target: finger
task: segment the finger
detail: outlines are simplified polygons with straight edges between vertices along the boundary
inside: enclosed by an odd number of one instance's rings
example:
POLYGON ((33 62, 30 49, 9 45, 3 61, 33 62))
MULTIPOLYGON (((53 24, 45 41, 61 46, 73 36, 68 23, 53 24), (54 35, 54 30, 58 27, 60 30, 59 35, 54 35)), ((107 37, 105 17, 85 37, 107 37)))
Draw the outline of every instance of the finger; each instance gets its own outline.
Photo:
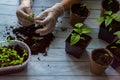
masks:
POLYGON ((27 17, 30 16, 26 13, 24 12, 26 11, 20 10, 17 12, 17 16, 27 19, 27 17))
POLYGON ((40 20, 35 20, 35 23, 39 25, 44 25, 42 24, 41 24, 40 20))
POLYGON ((40 33, 40 35, 45 35, 52 32, 54 30, 55 22, 51 24, 51 21, 50 23, 46 25, 43 29, 40 29, 36 30, 36 33, 40 33))
POLYGON ((24 26, 29 26, 33 24, 33 22, 29 21, 19 17, 20 18, 18 18, 20 23, 24 26))
POLYGON ((39 15, 35 17, 35 20, 39 20, 46 16, 47 16, 48 13, 45 11, 39 14, 39 15))
POLYGON ((26 11, 20 10, 17 12, 17 16, 22 18, 28 21, 34 22, 34 19, 31 19, 27 17, 30 15, 24 12, 26 11))
POLYGON ((32 11, 31 8, 27 8, 26 11, 27 14, 30 15, 34 13, 32 11))
POLYGON ((49 13, 47 17, 43 20, 36 20, 35 22, 40 25, 45 25, 49 23, 52 19, 54 20, 56 18, 54 18, 52 13, 49 13))

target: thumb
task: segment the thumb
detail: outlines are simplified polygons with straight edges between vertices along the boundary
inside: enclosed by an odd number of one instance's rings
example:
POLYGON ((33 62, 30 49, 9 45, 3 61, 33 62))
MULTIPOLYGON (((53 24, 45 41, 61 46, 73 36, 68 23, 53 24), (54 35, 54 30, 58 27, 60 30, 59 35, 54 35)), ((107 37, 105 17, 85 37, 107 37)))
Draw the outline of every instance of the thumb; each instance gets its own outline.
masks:
POLYGON ((27 8, 26 11, 27 14, 30 15, 33 13, 31 9, 32 8, 27 8))
POLYGON ((43 18, 48 15, 48 12, 45 11, 39 14, 39 15, 35 17, 35 20, 39 20, 43 18))
POLYGON ((43 20, 38 20, 40 21, 36 20, 36 22, 37 24, 44 25, 48 24, 50 22, 54 22, 55 18, 52 12, 48 13, 48 16, 43 20), (52 20, 54 21, 51 21, 52 20))

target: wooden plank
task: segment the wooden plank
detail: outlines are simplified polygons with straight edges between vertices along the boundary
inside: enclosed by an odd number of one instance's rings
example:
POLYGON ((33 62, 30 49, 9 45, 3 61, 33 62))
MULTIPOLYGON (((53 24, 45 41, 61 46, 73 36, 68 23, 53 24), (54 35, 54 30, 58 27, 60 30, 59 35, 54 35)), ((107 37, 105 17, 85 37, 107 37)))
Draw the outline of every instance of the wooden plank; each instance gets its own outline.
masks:
POLYGON ((0 20, 1 18, 0 23, 0 25, 6 25, 4 24, 9 25, 16 25, 17 23, 17 17, 16 16, 6 15, 0 15, 0 20))
POLYGON ((6 15, 4 14, 9 15, 16 15, 17 6, 12 6, 0 5, 0 11, 1 9, 0 14, 3 14, 6 15))
POLYGON ((120 78, 120 76, 4 76, 0 77, 1 80, 13 80, 14 77, 14 80, 119 80, 120 78))
MULTIPOLYGON (((35 62, 39 62, 37 61, 44 62, 48 62, 46 61, 50 62, 52 61, 61 62, 70 62, 83 61, 89 61, 89 55, 87 54, 91 54, 87 51, 84 53, 83 54, 80 59, 78 59, 70 55, 65 52, 65 49, 49 49, 48 52, 48 56, 43 56, 42 53, 40 53, 37 55, 33 55, 31 56, 31 60, 29 61, 35 62)), ((91 51, 90 49, 89 51, 91 51)))
MULTIPOLYGON (((90 62, 57 62, 53 61, 55 62, 31 62, 27 65, 29 65, 26 70, 23 71, 19 73, 11 74, 13 77, 13 75, 16 76, 14 75, 21 76, 91 76, 95 75, 91 73, 90 70, 90 62)), ((115 70, 111 67, 107 68, 107 69, 103 75, 112 76, 116 76, 114 75, 119 76, 120 76, 120 74, 115 70)))
POLYGON ((18 5, 19 4, 19 0, 1 0, 0 3, 0 5, 18 5))
MULTIPOLYGON (((55 49, 53 48, 57 49, 55 48, 60 49, 64 49, 65 47, 65 39, 61 38, 55 38, 53 42, 51 43, 50 48, 55 49)), ((93 48, 97 48, 104 47, 109 44, 104 41, 99 39, 92 39, 92 41, 90 43, 87 48, 91 48, 89 49, 93 48)))
MULTIPOLYGON (((18 6, 4 5, 0 5, 0 11, 1 9, 0 14, 12 15, 16 15, 16 11, 18 7, 18 6)), ((90 14, 88 18, 98 18, 100 14, 100 11, 98 10, 90 10, 90 14)), ((45 10, 46 9, 48 8, 42 7, 33 7, 33 12, 37 15, 41 12, 45 10)), ((64 17, 68 17, 69 19, 69 14, 68 13, 64 13, 66 14, 62 16, 64 17)))

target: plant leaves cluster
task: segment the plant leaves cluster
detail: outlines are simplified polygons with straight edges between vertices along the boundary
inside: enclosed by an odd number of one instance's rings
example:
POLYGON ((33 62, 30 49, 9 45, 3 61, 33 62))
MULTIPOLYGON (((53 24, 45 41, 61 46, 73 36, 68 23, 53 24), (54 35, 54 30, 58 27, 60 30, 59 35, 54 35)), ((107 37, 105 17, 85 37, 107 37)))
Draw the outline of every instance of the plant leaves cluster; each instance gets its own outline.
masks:
POLYGON ((114 13, 111 11, 105 11, 104 13, 105 15, 101 17, 96 19, 97 22, 105 22, 105 26, 108 27, 111 23, 113 20, 120 22, 120 16, 118 14, 114 13))
MULTIPOLYGON (((26 56, 28 56, 28 53, 25 49, 21 51, 22 54, 23 52, 22 57, 15 48, 15 45, 4 46, 3 47, 1 42, 0 51, 0 67, 12 66, 15 65, 22 64, 24 61, 26 56)), ((15 42, 9 39, 7 39, 7 41, 9 44, 13 44, 15 42)))
POLYGON ((80 40, 85 40, 85 38, 80 35, 85 34, 87 34, 91 32, 93 32, 88 28, 84 28, 82 23, 79 23, 75 24, 75 29, 72 31, 76 32, 71 34, 70 45, 74 45, 75 44, 80 40))

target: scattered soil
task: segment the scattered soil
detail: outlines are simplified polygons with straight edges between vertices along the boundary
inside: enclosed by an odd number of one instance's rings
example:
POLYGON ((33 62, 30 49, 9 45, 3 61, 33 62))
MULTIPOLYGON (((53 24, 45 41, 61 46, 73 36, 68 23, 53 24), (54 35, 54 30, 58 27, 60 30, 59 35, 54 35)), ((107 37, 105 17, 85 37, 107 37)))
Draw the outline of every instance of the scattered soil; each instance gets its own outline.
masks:
MULTIPOLYGON (((22 57, 24 53, 23 54, 24 50, 24 49, 18 45, 13 46, 13 45, 9 46, 5 46, 1 47, 3 48, 13 49, 18 52, 16 53, 19 53, 19 56, 22 57)), ((18 59, 14 56, 11 56, 9 57, 10 61, 16 60, 18 59)), ((28 56, 24 56, 24 58, 23 62, 25 62, 27 60, 28 56)), ((12 64, 8 64, 10 63, 7 64, 3 67, 10 66, 15 66, 12 64)), ((1 66, 1 65, 3 62, 2 63, 0 59, 0 68, 1 66)), ((0 55, 2 52, 0 48, 0 50, 0 55)), ((8 62, 7 60, 6 62, 8 62)), ((16 65, 17 65, 17 64, 16 63, 16 65)))
POLYGON ((111 0, 114 2, 110 3, 109 4, 109 0, 103 0, 102 3, 103 8, 108 11, 113 11, 115 13, 119 11, 119 2, 116 0, 111 0))
POLYGON ((109 53, 102 49, 98 50, 93 51, 92 56, 93 60, 97 63, 102 65, 105 66, 109 65, 113 59, 113 57, 109 55, 109 53))
POLYGON ((88 7, 84 7, 84 8, 80 6, 83 4, 80 3, 78 4, 71 5, 73 6, 71 7, 72 13, 74 13, 78 15, 83 17, 87 17, 89 13, 88 9, 86 8, 88 7))
POLYGON ((16 28, 15 28, 12 26, 8 26, 4 27, 6 28, 6 30, 3 35, 3 37, 7 37, 8 40, 8 38, 12 40, 16 39, 24 42, 30 47, 32 54, 44 53, 43 54, 43 56, 47 56, 47 50, 50 44, 53 40, 55 38, 53 34, 51 33, 48 34, 44 36, 40 36, 40 35, 35 33, 35 30, 39 28, 43 28, 43 26, 39 26, 35 27, 35 25, 32 25, 28 27, 23 27, 23 26, 16 28), (11 35, 12 32, 13 35, 11 35))
POLYGON ((42 28, 42 26, 39 26, 35 27, 35 25, 31 25, 33 26, 29 26, 29 28, 27 27, 21 27, 14 29, 13 28, 13 33, 16 35, 17 39, 22 41, 26 43, 26 45, 27 43, 30 48, 32 53, 35 54, 40 53, 38 52, 43 53, 44 53, 44 56, 47 56, 47 51, 46 51, 49 46, 51 42, 54 38, 54 35, 51 33, 48 34, 44 36, 40 36, 40 35, 35 33, 35 30, 39 28, 42 28))

